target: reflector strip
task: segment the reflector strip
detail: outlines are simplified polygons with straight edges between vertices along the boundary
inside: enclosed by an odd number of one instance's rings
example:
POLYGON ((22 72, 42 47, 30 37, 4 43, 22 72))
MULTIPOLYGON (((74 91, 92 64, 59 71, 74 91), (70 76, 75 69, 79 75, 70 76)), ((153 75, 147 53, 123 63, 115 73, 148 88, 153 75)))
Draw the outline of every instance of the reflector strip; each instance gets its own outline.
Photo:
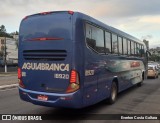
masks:
POLYGON ((26 39, 26 41, 40 41, 53 40, 63 40, 63 38, 52 38, 48 37, 50 38, 42 37, 40 38, 36 38, 30 39, 26 39))

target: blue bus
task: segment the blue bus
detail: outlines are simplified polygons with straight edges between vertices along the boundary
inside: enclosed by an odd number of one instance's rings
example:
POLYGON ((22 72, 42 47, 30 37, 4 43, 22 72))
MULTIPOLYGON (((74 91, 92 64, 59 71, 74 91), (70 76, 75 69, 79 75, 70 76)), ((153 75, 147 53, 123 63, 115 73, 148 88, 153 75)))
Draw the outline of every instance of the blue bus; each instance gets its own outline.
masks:
POLYGON ((103 100, 112 104, 116 101, 118 93, 134 85, 141 86, 146 74, 146 48, 143 42, 130 35, 103 23, 87 15, 78 12, 68 11, 57 11, 53 12, 45 12, 27 16, 23 19, 20 25, 19 35, 18 68, 19 92, 20 98, 25 101, 38 105, 53 107, 78 108, 87 107, 103 100))

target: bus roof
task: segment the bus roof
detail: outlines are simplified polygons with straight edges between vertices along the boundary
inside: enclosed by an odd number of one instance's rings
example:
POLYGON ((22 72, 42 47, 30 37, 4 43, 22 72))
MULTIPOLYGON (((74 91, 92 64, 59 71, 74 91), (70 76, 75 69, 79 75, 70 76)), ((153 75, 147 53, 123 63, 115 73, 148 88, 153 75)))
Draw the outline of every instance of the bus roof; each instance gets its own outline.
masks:
POLYGON ((105 29, 109 31, 118 35, 119 36, 123 37, 127 39, 129 39, 133 41, 135 41, 139 43, 144 44, 142 41, 135 37, 131 36, 131 35, 124 32, 120 30, 106 24, 94 18, 82 13, 76 12, 74 13, 78 13, 83 16, 83 19, 87 21, 92 22, 92 23, 98 25, 96 26, 100 26, 100 27, 105 29))
POLYGON ((98 20, 88 15, 84 14, 80 12, 68 11, 52 11, 48 12, 43 12, 27 16, 23 19, 25 19, 32 16, 41 15, 49 14, 54 13, 66 13, 74 15, 76 14, 78 19, 79 18, 80 18, 85 20, 96 25, 101 27, 102 28, 107 30, 118 35, 119 36, 123 37, 127 39, 129 39, 133 41, 135 41, 141 44, 144 44, 142 41, 132 36, 131 35, 124 32, 120 30, 106 24, 102 22, 101 22, 98 20))

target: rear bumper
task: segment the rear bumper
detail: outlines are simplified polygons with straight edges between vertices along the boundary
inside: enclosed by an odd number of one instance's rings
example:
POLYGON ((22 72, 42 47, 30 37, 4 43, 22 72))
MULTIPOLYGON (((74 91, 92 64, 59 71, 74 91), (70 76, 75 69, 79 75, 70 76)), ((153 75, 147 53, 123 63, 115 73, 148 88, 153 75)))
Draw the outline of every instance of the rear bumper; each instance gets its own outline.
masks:
POLYGON ((149 73, 148 72, 147 77, 155 77, 157 75, 154 73, 149 73))
POLYGON ((83 102, 82 97, 79 89, 78 91, 72 93, 64 94, 51 93, 45 92, 41 92, 29 90, 19 87, 19 94, 21 99, 25 101, 30 102, 36 105, 39 105, 51 107, 56 107, 73 108, 81 108, 83 107, 83 103, 81 102, 83 102), (48 97, 48 100, 47 101, 39 100, 37 99, 38 95, 44 95, 48 97))

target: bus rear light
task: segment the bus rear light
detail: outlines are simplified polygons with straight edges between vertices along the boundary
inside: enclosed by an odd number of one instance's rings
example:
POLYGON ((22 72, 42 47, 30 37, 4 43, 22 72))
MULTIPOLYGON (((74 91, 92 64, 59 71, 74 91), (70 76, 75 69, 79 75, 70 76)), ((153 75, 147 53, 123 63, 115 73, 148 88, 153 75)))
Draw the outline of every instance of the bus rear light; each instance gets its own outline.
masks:
POLYGON ((70 83, 76 83, 77 79, 77 72, 74 70, 71 71, 70 79, 70 83))
POLYGON ((20 87, 24 88, 25 87, 22 81, 22 73, 21 68, 18 68, 18 82, 20 87))
POLYGON ((43 15, 52 14, 50 13, 52 12, 43 12, 39 14, 43 15))
POLYGON ((22 77, 22 72, 20 68, 18 68, 18 79, 21 79, 22 77))
POLYGON ((73 83, 69 84, 69 85, 66 92, 69 93, 73 92, 79 89, 80 88, 79 84, 73 83))
POLYGON ((79 76, 76 70, 72 70, 70 74, 70 83, 68 87, 66 92, 69 93, 73 92, 79 89, 80 88, 79 83, 79 76))
POLYGON ((25 20, 29 17, 27 16, 22 19, 23 20, 25 20))
POLYGON ((68 15, 69 14, 73 15, 75 13, 72 11, 68 11, 68 15))

